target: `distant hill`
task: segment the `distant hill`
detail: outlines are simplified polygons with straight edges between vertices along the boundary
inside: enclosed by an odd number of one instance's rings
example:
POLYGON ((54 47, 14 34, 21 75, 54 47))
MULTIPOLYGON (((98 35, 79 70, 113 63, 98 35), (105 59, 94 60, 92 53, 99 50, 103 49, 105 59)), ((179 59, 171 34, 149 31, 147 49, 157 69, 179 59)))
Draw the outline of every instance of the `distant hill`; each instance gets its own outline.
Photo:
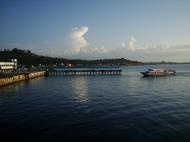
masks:
POLYGON ((75 66, 100 66, 98 65, 106 66, 115 65, 113 66, 130 65, 138 65, 143 64, 142 62, 134 61, 122 58, 118 59, 110 59, 92 60, 73 60, 62 58, 58 58, 43 56, 32 53, 30 50, 23 50, 15 48, 11 50, 8 50, 0 51, 0 61, 7 61, 14 58, 18 60, 18 64, 20 64, 25 65, 29 67, 32 65, 40 65, 38 64, 47 65, 51 65, 55 64, 59 65, 62 64, 66 65, 67 64, 71 64, 75 66))

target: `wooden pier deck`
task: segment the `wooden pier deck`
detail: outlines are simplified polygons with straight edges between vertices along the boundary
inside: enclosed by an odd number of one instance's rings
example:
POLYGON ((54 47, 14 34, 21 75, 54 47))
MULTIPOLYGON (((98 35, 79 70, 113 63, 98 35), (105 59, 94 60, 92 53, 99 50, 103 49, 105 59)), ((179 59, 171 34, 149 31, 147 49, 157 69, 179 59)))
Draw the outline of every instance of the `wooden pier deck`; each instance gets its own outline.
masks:
POLYGON ((62 69, 64 70, 53 70, 47 71, 47 74, 45 75, 50 76, 99 76, 97 75, 101 76, 103 75, 105 76, 107 75, 108 76, 121 75, 122 70, 120 69, 64 69, 66 70, 62 69))

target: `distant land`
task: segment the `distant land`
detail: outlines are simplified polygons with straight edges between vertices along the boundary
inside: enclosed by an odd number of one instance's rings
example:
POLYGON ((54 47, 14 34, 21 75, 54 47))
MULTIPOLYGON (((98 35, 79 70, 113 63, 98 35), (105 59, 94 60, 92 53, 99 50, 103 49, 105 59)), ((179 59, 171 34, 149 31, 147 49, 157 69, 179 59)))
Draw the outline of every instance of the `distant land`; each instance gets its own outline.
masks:
POLYGON ((51 57, 38 55, 34 53, 33 53, 29 50, 23 50, 15 48, 11 50, 10 49, 6 49, 2 51, 0 51, 0 61, 7 61, 14 58, 18 60, 18 64, 25 65, 28 67, 29 67, 32 65, 36 66, 40 64, 45 65, 66 65, 70 64, 74 66, 113 66, 132 65, 142 65, 143 63, 138 61, 134 61, 122 58, 118 59, 106 59, 90 60, 74 59, 70 59, 51 57))
POLYGON ((5 49, 0 51, 0 61, 9 61, 10 59, 14 59, 14 58, 18 60, 18 64, 27 66, 27 67, 43 65, 61 65, 66 66, 69 64, 75 67, 78 67, 83 66, 81 67, 90 66, 119 66, 136 65, 155 64, 175 64, 175 62, 164 62, 166 61, 158 62, 146 62, 135 61, 123 58, 115 59, 104 59, 90 60, 74 59, 70 59, 51 57, 38 55, 34 53, 33 53, 29 50, 23 50, 15 48, 13 49, 5 49))

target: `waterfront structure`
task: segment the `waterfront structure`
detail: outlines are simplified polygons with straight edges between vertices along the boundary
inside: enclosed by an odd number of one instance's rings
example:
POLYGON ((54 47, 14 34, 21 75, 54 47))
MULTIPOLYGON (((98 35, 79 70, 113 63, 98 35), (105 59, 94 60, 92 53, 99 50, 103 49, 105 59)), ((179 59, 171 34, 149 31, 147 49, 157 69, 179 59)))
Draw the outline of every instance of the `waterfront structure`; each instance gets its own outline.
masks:
POLYGON ((82 69, 78 68, 80 69, 74 68, 76 69, 70 69, 54 70, 50 70, 46 72, 46 76, 89 76, 102 75, 106 76, 104 75, 112 75, 110 76, 117 75, 121 75, 122 70, 118 68, 117 70, 117 68, 113 68, 99 69, 94 68, 92 69, 82 69))
POLYGON ((4 70, 2 71, 6 70, 4 71, 11 70, 16 70, 17 68, 17 59, 12 59, 11 62, 0 62, 0 70, 4 70))
POLYGON ((3 86, 14 83, 21 81, 27 80, 27 81, 33 78, 34 78, 38 77, 43 76, 45 75, 45 71, 36 71, 34 72, 28 72, 16 75, 14 75, 10 77, 8 77, 0 78, 0 87, 3 86))

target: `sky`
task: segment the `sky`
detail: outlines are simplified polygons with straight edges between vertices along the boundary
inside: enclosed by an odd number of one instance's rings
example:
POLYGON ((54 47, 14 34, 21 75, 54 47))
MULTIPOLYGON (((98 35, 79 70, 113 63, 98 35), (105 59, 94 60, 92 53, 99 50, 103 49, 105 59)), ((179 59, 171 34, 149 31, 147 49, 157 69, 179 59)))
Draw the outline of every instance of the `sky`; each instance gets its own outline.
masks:
POLYGON ((15 48, 24 49, 28 49, 37 54, 55 57, 60 57, 72 59, 93 59, 116 58, 125 58, 133 60, 146 61, 165 61, 190 62, 190 0, 0 0, 0 49, 10 49, 15 48))

